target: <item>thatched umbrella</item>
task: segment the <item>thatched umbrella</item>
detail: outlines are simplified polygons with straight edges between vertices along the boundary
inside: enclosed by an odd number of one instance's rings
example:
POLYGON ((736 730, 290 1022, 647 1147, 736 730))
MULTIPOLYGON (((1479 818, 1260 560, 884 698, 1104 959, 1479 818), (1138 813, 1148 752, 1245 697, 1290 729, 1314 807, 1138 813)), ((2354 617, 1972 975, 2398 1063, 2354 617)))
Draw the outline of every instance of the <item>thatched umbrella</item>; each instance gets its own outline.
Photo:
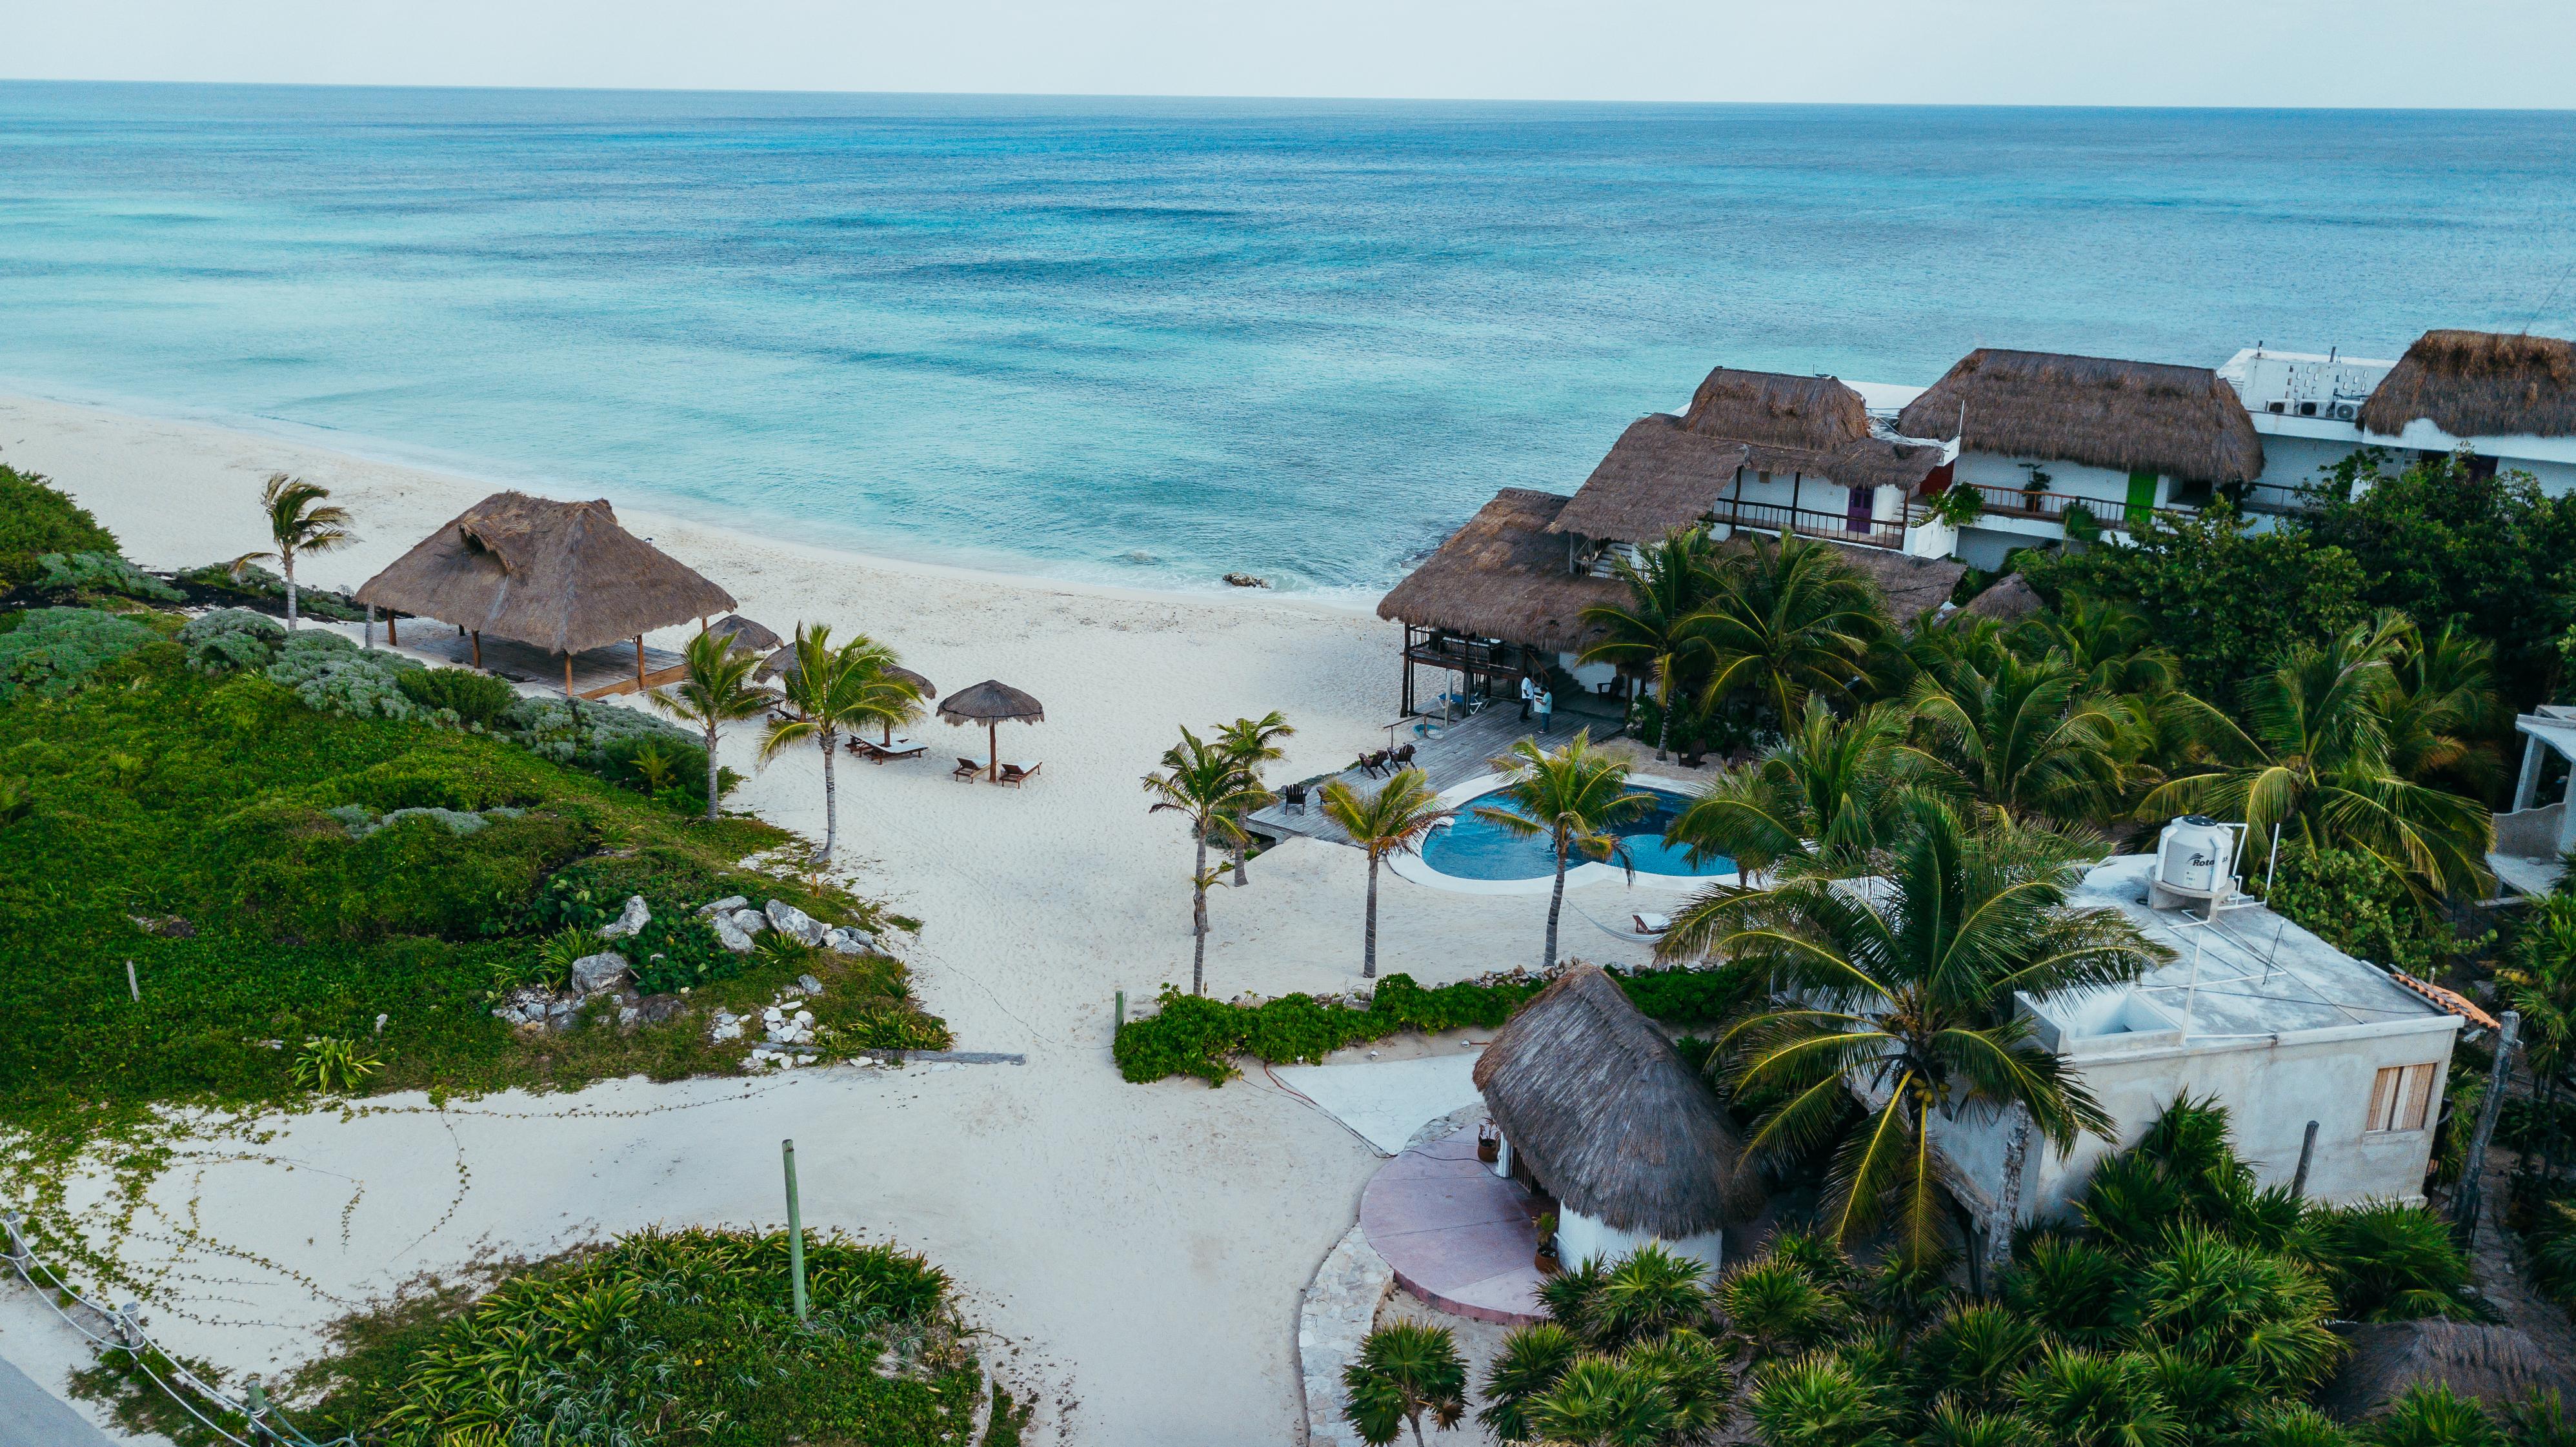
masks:
MULTIPOLYGON (((777 647, 763 662, 754 675, 758 678, 792 679, 799 671, 794 645, 777 647)), ((938 691, 931 681, 916 671, 899 666, 891 666, 884 670, 884 678, 908 684, 921 700, 937 699, 938 691)), ((891 722, 884 726, 882 741, 891 745, 891 722)))
POLYGON ((765 651, 777 649, 785 640, 768 627, 737 614, 728 614, 713 625, 709 631, 730 638, 730 649, 748 651, 765 651))
POLYGON ((997 780, 999 767, 997 736, 998 721, 1017 720, 1033 723, 1044 721, 1043 706, 1032 695, 996 681, 990 679, 949 697, 938 705, 937 714, 954 725, 982 722, 988 727, 988 777, 997 780))
POLYGON ((2499 1409, 2538 1390, 2576 1390, 2576 1381, 2525 1332, 2506 1325, 2425 1320, 2350 1326, 2341 1331, 2353 1351, 2317 1396, 2323 1411, 2341 1422, 2358 1422, 2382 1412, 2411 1386, 2426 1382, 2443 1383, 2457 1393, 2499 1409))

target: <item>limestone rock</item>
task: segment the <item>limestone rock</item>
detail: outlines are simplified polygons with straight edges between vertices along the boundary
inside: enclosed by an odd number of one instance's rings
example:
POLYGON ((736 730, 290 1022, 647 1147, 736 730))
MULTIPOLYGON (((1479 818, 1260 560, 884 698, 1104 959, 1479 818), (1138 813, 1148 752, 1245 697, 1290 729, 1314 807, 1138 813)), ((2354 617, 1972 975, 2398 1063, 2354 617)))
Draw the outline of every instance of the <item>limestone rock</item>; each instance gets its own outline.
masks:
POLYGON ((577 959, 571 967, 571 988, 577 996, 588 996, 613 988, 628 976, 631 968, 624 956, 614 952, 601 952, 577 959))
POLYGON ((824 987, 816 977, 810 974, 798 976, 797 986, 809 997, 820 997, 824 992, 824 987))
POLYGON ((634 1006, 639 1023, 649 1025, 666 1022, 679 1014, 683 1004, 676 994, 664 993, 641 997, 634 1006))
POLYGON ((864 932, 846 927, 833 927, 826 932, 822 942, 827 947, 837 953, 848 955, 864 954, 874 949, 873 937, 864 932))
POLYGON ((696 912, 701 915, 715 914, 729 916, 745 907, 748 902, 745 896, 733 895, 699 906, 696 912))
POLYGON ((741 1018, 725 1011, 719 1011, 714 1015, 709 1032, 711 1041, 723 1042, 741 1039, 744 1033, 744 1024, 741 1018))
POLYGON ((650 921, 651 915, 644 899, 639 895, 628 898, 618 919, 600 928, 597 933, 603 938, 630 937, 640 932, 650 921))
POLYGON ((772 926, 810 946, 821 946, 825 941, 827 927, 791 904, 773 898, 766 906, 767 919, 772 926))
POLYGON ((713 932, 723 948, 734 953, 748 953, 755 947, 750 935, 732 918, 718 912, 707 917, 713 932))

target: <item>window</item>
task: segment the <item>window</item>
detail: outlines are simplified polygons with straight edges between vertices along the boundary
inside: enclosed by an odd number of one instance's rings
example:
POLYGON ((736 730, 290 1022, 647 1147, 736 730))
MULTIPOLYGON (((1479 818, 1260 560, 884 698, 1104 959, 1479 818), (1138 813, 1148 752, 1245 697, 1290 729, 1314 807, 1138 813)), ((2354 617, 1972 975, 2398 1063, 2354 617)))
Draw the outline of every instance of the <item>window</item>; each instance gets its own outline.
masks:
POLYGON ((2365 1126, 2365 1134, 2422 1130, 2427 1123, 2428 1109, 2436 1078, 2436 1063, 2386 1067, 2376 1071, 2365 1126))

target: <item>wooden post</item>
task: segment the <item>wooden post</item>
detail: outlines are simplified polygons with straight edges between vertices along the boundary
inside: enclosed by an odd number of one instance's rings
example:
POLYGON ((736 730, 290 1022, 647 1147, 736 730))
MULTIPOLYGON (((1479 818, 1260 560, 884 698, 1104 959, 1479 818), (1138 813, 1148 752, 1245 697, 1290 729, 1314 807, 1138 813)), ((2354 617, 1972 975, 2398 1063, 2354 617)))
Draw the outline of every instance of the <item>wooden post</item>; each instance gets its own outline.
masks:
POLYGON ((363 647, 371 651, 374 647, 374 629, 376 609, 374 604, 370 603, 367 607, 363 636, 363 647))
POLYGON ((472 658, 473 666, 478 669, 483 667, 480 655, 480 642, 479 629, 471 633, 472 645, 472 658))
POLYGON ((808 1310, 801 1214, 793 1140, 782 1140, 782 1151, 787 1209, 793 1310, 800 1323, 806 1319, 808 1310))
POLYGON ((1782 532, 1783 543, 1798 528, 1797 519, 1802 491, 1803 475, 1802 471, 1793 471, 1793 496, 1786 527, 1782 532))
POLYGON ((2293 1198, 2303 1200, 2319 1130, 2319 1121, 2312 1120, 2306 1123, 2303 1140, 2290 1189, 2293 1198))
POLYGON ((2463 1247, 2473 1247, 2481 1211, 2487 1151, 2511 1075, 2511 1057, 2518 1041, 2520 1018, 2518 1011, 2505 1011, 2490 1070, 2488 1086, 2462 1169, 2461 1184, 2454 1202, 2454 1222, 2463 1247))
POLYGON ((644 636, 639 633, 635 638, 636 685, 639 694, 646 690, 646 669, 644 636))
POLYGON ((568 651, 564 656, 564 693, 568 700, 574 696, 573 681, 573 661, 572 656, 568 651))
POLYGON ((388 647, 398 647, 398 638, 396 628, 396 621, 399 615, 395 610, 387 609, 385 621, 388 647))

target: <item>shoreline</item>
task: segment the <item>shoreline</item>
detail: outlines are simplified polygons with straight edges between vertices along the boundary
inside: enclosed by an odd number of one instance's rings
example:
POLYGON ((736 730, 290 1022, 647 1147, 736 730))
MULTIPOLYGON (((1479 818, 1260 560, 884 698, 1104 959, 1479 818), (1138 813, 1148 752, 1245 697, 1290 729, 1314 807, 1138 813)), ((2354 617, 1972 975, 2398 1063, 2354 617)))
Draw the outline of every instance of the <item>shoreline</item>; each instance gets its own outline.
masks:
MULTIPOLYGON (((1380 588, 1239 588, 1219 582, 1200 587, 1161 587, 1109 581, 1050 569, 1037 560, 925 544, 920 557, 863 546, 772 537, 755 530, 765 519, 725 520, 637 491, 555 474, 477 470, 464 459, 444 458, 437 450, 364 439, 354 445, 323 428, 276 419, 250 418, 151 400, 58 394, 22 378, 0 379, 0 464, 18 465, 26 440, 11 435, 32 424, 41 433, 56 433, 68 414, 108 427, 211 434, 237 446, 264 445, 309 461, 270 470, 396 473, 415 485, 434 487, 457 499, 447 517, 494 491, 515 490, 560 499, 607 496, 629 530, 648 538, 668 530, 700 530, 727 535, 741 546, 794 552, 816 562, 840 562, 939 579, 1147 603, 1272 607, 1329 615, 1372 618, 1380 588)), ((40 458, 29 466, 78 498, 82 482, 54 474, 40 458)), ((137 557, 138 562, 185 567, 220 559, 137 557)), ((328 569, 335 559, 322 556, 303 565, 328 569)), ((363 574, 329 584, 354 588, 363 574)))

